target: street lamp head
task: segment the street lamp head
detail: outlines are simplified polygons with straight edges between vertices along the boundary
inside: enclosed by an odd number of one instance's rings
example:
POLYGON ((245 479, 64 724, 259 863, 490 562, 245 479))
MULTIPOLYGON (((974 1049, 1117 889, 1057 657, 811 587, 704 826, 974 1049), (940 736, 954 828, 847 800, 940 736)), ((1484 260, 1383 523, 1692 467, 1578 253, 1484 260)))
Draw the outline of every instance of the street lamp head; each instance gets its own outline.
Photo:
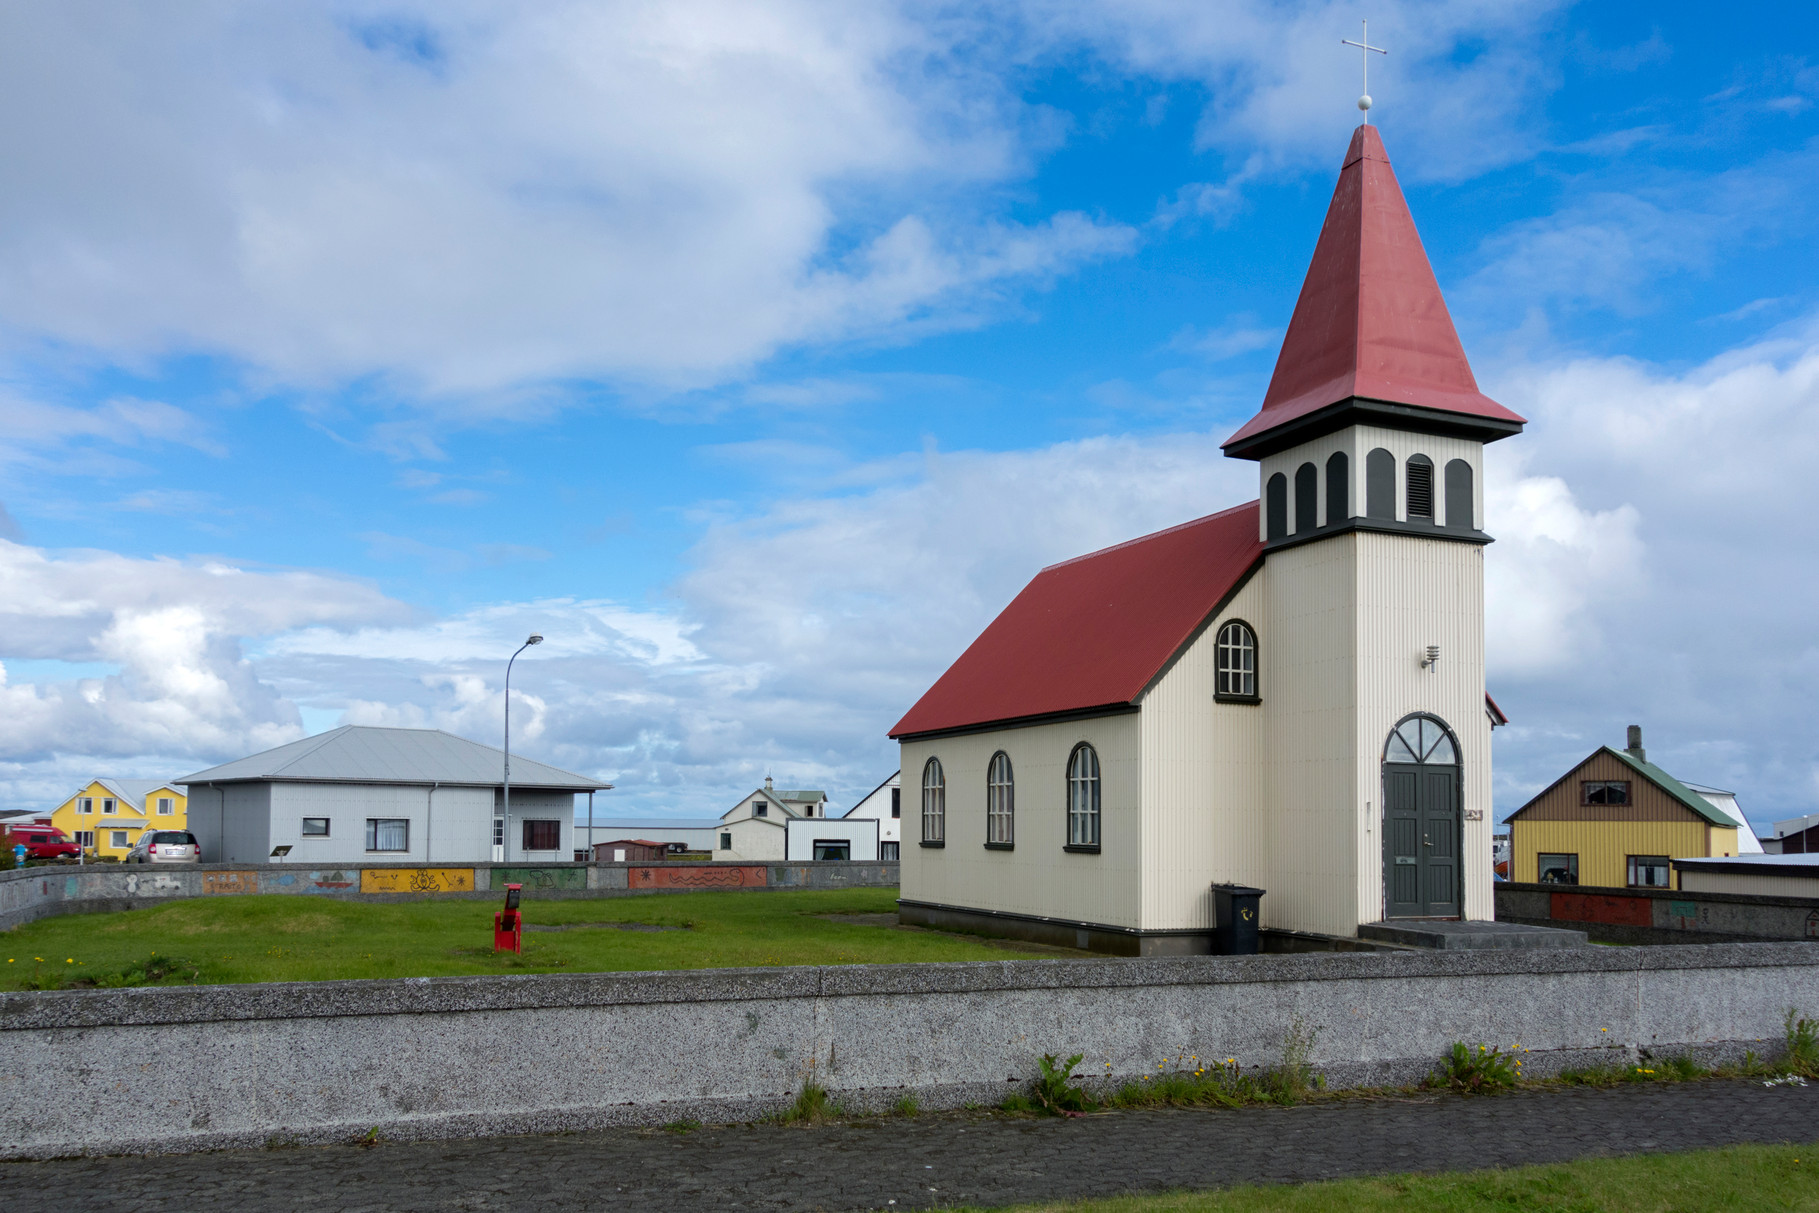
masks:
POLYGON ((544 638, 541 634, 532 633, 528 638, 526 642, 527 645, 536 645, 542 643, 544 638))

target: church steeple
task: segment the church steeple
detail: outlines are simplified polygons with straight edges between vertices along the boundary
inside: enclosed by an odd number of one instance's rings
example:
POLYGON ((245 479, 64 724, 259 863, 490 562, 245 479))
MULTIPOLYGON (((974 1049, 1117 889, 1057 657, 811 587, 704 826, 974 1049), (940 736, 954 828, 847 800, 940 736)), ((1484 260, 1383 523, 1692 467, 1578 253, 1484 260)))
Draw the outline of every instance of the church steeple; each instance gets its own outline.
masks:
POLYGON ((1376 128, 1362 124, 1355 131, 1261 411, 1222 445, 1229 457, 1254 459, 1359 422, 1490 441, 1519 432, 1525 419, 1480 393, 1376 128))

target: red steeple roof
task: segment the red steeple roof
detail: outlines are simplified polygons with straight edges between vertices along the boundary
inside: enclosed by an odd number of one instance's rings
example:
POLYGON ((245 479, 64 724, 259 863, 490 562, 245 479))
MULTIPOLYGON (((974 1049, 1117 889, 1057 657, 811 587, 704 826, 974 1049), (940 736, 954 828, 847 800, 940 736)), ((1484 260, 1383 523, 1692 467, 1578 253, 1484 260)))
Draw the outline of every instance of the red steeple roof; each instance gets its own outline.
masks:
POLYGON ((1366 124, 1355 131, 1261 411, 1223 444, 1229 455, 1256 458, 1261 435, 1356 397, 1483 419, 1502 436, 1520 426, 1524 419, 1480 393, 1376 128, 1366 124))

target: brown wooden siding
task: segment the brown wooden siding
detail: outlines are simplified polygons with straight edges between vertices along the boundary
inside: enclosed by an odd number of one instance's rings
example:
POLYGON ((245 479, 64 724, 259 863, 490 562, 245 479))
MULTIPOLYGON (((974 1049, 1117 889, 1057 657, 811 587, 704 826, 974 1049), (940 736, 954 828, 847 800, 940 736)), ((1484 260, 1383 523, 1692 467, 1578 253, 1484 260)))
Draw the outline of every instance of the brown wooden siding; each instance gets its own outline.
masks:
POLYGON ((1600 750, 1584 762, 1564 779, 1519 811, 1523 820, 1538 821, 1628 822, 1643 821, 1679 822, 1704 820, 1627 764, 1600 750), (1629 782, 1631 803, 1627 806, 1581 805, 1581 783, 1588 780, 1621 780, 1629 782))

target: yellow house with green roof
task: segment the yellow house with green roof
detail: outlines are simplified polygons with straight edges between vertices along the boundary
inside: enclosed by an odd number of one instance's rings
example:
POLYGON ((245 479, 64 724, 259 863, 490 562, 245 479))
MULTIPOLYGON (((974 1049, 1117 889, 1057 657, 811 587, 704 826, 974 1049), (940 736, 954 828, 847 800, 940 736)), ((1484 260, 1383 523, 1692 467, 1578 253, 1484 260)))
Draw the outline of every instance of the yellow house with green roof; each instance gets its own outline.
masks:
POLYGON ((1761 849, 1731 794, 1708 788, 1698 792, 1646 758, 1639 727, 1631 726, 1627 748, 1601 747, 1509 817, 1512 881, 1622 888, 1673 888, 1672 861, 1676 859, 1732 857, 1761 849))
POLYGON ((93 857, 123 859, 146 829, 187 829, 187 795, 177 787, 165 782, 104 777, 92 780, 51 813, 52 823, 93 857))

